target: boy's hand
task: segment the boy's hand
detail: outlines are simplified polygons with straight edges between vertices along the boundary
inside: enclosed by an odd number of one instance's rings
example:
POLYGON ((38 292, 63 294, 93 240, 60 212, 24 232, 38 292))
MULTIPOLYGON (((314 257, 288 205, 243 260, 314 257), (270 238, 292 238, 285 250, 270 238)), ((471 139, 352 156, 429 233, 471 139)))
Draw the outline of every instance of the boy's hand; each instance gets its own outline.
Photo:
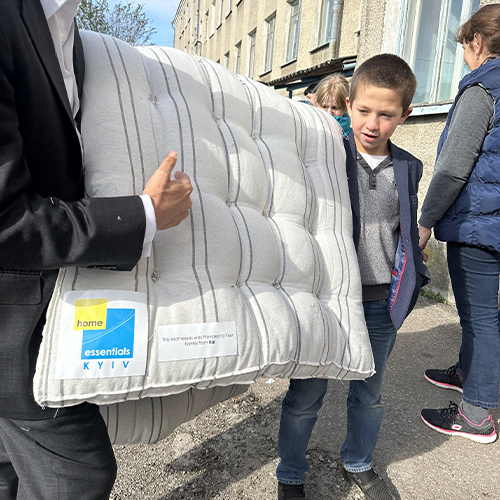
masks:
MULTIPOLYGON (((427 243, 431 236, 432 232, 432 230, 423 226, 419 225, 418 229, 419 239, 419 246, 422 250, 423 251, 426 247, 427 243)), ((424 262, 428 262, 428 256, 427 254, 423 252, 424 262)))
POLYGON ((149 180, 143 192, 151 197, 152 203, 154 208, 156 219, 157 229, 162 230, 176 226, 189 215, 189 210, 192 205, 190 197, 193 189, 188 175, 182 172, 178 171, 174 174, 175 180, 171 180, 171 173, 177 161, 177 154, 172 150, 165 158, 160 166, 149 180))

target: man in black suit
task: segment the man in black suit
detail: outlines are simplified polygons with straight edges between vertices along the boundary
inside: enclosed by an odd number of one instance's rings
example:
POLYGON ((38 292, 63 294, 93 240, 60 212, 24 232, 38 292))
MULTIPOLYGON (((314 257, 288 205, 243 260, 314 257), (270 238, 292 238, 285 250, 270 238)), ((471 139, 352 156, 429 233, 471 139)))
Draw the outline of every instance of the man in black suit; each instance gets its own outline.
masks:
POLYGON ((73 19, 79 0, 1 0, 0 7, 0 496, 2 500, 19 499, 74 499, 97 500, 108 498, 116 475, 116 464, 106 429, 96 406, 87 404, 61 409, 41 408, 33 399, 32 382, 47 305, 50 300, 59 268, 67 266, 93 266, 122 270, 133 269, 147 245, 146 228, 165 229, 179 224, 189 214, 191 185, 187 175, 177 172, 173 181, 169 179, 176 160, 176 153, 170 153, 147 184, 143 197, 135 196, 93 199, 84 198, 82 154, 79 136, 79 98, 82 86, 84 66, 82 46, 73 19))

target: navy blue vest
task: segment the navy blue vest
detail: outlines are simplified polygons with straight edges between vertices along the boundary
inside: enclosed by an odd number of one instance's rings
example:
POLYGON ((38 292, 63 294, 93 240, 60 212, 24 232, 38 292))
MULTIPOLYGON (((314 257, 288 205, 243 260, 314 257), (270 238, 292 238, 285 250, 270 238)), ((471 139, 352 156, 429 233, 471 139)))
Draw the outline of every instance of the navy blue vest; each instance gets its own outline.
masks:
POLYGON ((458 94, 452 107, 449 112, 447 122, 439 141, 438 150, 438 156, 447 137, 451 119, 458 99, 466 89, 474 85, 480 85, 488 91, 494 98, 494 128, 485 138, 482 148, 470 177, 468 181, 462 189, 454 202, 434 228, 436 238, 443 241, 458 242, 500 251, 500 95, 500 59, 494 59, 484 64, 464 77, 460 83, 458 94))

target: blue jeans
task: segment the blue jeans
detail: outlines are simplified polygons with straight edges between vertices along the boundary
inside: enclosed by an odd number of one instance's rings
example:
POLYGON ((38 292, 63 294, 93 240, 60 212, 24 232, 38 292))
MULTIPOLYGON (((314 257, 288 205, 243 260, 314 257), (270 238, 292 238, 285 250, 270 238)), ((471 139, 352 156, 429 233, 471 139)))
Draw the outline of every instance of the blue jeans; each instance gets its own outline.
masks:
MULTIPOLYGON (((366 322, 375 362, 376 374, 365 381, 351 381, 347 403, 347 435, 341 450, 341 460, 348 471, 358 472, 371 469, 371 457, 377 441, 383 414, 381 399, 382 380, 387 360, 395 343, 397 333, 388 314, 386 301, 363 302, 366 322)), ((305 480, 305 472, 310 468, 305 456, 310 436, 317 417, 317 412, 321 408, 328 381, 320 379, 311 379, 299 380, 290 380, 290 386, 283 402, 278 444, 278 453, 281 460, 276 472, 278 481, 287 484, 303 484, 305 480)))
POLYGON ((458 369, 463 377, 463 400, 469 404, 491 409, 498 406, 500 375, 500 338, 498 312, 498 298, 500 267, 500 253, 457 243, 447 243, 448 267, 462 330, 462 341, 458 369))

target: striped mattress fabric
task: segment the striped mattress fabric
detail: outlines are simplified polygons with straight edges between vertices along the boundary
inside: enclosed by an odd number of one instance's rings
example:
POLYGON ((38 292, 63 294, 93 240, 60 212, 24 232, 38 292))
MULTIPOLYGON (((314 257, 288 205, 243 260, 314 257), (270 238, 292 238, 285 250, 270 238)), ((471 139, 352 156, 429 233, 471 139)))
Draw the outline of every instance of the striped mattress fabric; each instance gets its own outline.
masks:
POLYGON ((333 118, 317 108, 281 97, 271 88, 231 72, 212 61, 169 48, 153 47, 135 48, 105 35, 83 32, 86 72, 82 109, 82 138, 84 147, 86 188, 89 195, 95 197, 141 194, 147 181, 170 149, 179 153, 176 167, 189 175, 193 184, 193 206, 189 217, 177 227, 156 234, 150 258, 143 258, 130 273, 77 268, 62 269, 50 307, 35 378, 35 398, 41 405, 66 406, 88 401, 103 405, 181 394, 187 391, 251 383, 261 377, 364 379, 375 372, 363 314, 359 271, 352 236, 352 222, 341 130, 333 118), (55 373, 61 309, 66 292, 92 289, 139 291, 147 296, 148 322, 147 370, 144 376, 57 380, 55 373), (238 355, 158 362, 158 326, 235 322, 238 355))
POLYGON ((100 411, 106 425, 111 444, 121 445, 126 444, 152 444, 164 439, 169 435, 180 425, 190 420, 209 408, 221 402, 244 393, 249 386, 243 385, 233 385, 229 386, 219 386, 207 389, 198 389, 192 388, 183 392, 162 397, 155 397, 129 401, 108 405, 100 405, 100 411))

